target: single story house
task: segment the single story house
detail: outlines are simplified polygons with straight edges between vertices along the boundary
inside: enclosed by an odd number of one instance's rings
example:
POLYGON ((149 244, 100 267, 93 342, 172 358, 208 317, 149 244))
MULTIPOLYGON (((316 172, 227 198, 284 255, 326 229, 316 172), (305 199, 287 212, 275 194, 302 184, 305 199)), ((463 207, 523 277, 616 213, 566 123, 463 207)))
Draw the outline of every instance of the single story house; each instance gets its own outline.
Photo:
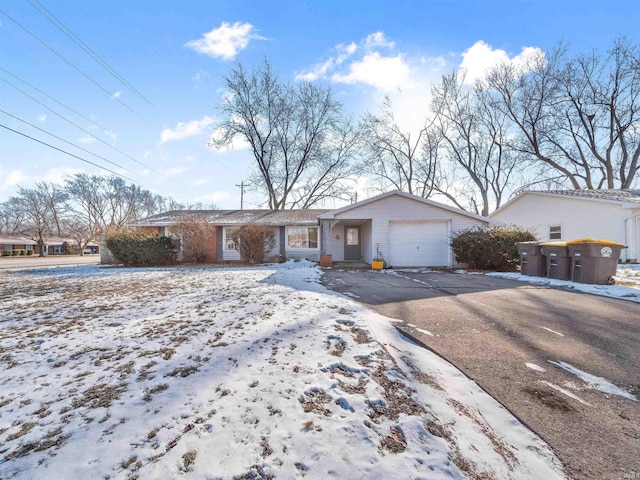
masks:
POLYGON ((331 254, 334 261, 362 261, 368 263, 380 256, 392 267, 425 266, 452 267, 456 262, 450 246, 450 238, 452 233, 473 227, 494 224, 499 222, 421 197, 394 190, 341 208, 330 210, 309 209, 305 210, 241 210, 173 211, 153 216, 131 223, 130 227, 168 236, 176 236, 175 226, 184 215, 202 215, 216 227, 216 233, 210 244, 213 260, 219 262, 239 261, 240 256, 232 239, 231 231, 244 225, 255 224, 273 226, 276 236, 276 246, 269 256, 283 255, 286 259, 305 258, 317 261, 321 254, 331 254))
POLYGON ((31 255, 33 254, 36 247, 36 242, 26 237, 9 235, 2 235, 0 238, 0 248, 2 256, 31 255))
MULTIPOLYGON (((31 255, 39 255, 40 248, 35 241, 27 237, 10 235, 2 235, 0 239, 1 256, 31 255)), ((67 238, 51 237, 47 237, 45 241, 44 250, 44 255, 58 255, 68 253, 68 245, 71 249, 71 253, 76 254, 80 253, 79 246, 75 240, 67 238)), ((99 244, 94 242, 90 242, 85 249, 85 253, 91 253, 95 254, 99 253, 99 244)))
POLYGON ((543 241, 555 240, 562 241, 583 238, 593 238, 623 243, 629 247, 622 251, 622 261, 637 262, 640 257, 640 190, 564 190, 542 191, 524 191, 491 214, 490 218, 509 224, 513 224, 529 228, 543 241))

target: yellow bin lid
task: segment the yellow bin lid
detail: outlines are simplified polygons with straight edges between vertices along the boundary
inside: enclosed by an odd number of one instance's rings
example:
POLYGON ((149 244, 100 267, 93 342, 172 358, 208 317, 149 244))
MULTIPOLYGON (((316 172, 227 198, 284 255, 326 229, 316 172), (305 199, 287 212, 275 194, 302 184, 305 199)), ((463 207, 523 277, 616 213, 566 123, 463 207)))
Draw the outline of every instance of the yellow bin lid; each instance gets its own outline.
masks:
POLYGON ((616 246, 620 246, 625 248, 627 247, 623 244, 616 242, 598 239, 588 238, 584 238, 580 239, 571 240, 566 242, 567 245, 586 244, 596 243, 598 244, 616 246))
POLYGON ((544 242, 539 244, 541 245, 539 246, 552 246, 565 247, 567 246, 567 242, 544 242))

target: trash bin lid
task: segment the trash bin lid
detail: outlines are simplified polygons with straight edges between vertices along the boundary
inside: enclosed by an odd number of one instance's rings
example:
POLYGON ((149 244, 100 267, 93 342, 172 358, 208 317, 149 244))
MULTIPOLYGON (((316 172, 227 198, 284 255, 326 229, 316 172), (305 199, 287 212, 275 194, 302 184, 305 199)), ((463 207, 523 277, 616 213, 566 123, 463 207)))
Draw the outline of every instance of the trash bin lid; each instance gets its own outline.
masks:
POLYGON ((559 242, 544 242, 540 243, 540 246, 550 246, 565 247, 567 246, 567 242, 561 241, 563 242, 557 241, 559 242))
POLYGON ((566 241, 567 245, 586 244, 596 243, 597 244, 616 246, 627 248, 624 244, 616 242, 606 240, 589 238, 581 238, 583 239, 578 239, 566 241))

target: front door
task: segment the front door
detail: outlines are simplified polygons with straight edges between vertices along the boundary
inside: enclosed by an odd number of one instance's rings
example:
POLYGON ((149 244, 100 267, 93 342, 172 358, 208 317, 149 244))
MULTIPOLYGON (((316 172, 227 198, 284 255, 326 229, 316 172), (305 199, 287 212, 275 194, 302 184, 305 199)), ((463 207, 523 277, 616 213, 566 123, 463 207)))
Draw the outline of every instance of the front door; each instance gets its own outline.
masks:
POLYGON ((360 227, 345 227, 345 235, 344 258, 345 261, 361 261, 361 242, 360 227))

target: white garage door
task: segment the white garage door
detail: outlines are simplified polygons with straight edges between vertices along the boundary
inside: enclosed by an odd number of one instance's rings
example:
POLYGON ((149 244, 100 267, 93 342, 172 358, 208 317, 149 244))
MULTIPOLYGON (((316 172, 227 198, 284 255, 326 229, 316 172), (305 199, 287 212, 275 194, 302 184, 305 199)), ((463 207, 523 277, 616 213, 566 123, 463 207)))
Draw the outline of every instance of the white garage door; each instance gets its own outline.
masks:
POLYGON ((407 266, 449 266, 449 244, 447 222, 390 222, 389 239, 390 243, 389 256, 389 264, 394 267, 407 266))

